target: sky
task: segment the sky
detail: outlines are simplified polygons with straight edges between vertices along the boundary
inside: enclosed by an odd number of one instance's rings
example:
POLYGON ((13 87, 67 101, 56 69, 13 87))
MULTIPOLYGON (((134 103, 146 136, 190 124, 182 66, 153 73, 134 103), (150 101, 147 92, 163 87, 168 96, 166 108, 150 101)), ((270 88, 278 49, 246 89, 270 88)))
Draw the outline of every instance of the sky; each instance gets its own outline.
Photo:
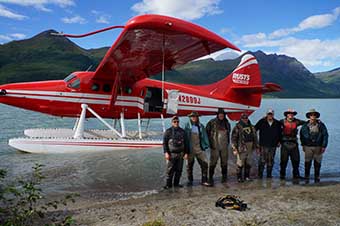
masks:
MULTIPOLYGON (((325 71, 340 67, 340 0, 287 0, 283 1, 257 0, 230 1, 214 0, 135 0, 115 1, 95 0, 0 0, 0 45, 15 40, 27 39, 45 30, 52 29, 70 34, 80 34, 114 25, 123 25, 132 17, 142 14, 159 14, 171 16, 187 20, 211 30, 239 47, 243 51, 254 51, 261 50, 268 54, 276 53, 294 57, 301 62, 312 72, 325 71)), ((80 39, 71 39, 85 49, 111 46, 122 30, 115 30, 80 39)), ((209 57, 215 57, 230 50, 224 50, 209 57)))

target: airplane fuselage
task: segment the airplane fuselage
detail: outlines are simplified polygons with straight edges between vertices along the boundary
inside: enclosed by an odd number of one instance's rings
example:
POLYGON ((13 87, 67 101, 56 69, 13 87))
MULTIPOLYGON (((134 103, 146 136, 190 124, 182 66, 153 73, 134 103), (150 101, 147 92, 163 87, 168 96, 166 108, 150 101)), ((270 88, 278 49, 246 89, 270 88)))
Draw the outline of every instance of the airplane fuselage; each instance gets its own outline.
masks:
MULTIPOLYGON (((258 101, 249 100, 245 97, 244 99, 238 99, 237 103, 229 98, 213 92, 213 87, 208 85, 204 86, 198 86, 170 83, 146 78, 137 82, 132 87, 118 87, 116 98, 113 97, 113 83, 109 81, 92 81, 93 72, 75 72, 63 80, 9 84, 0 86, 1 93, 0 98, 0 103, 61 117, 79 117, 81 110, 81 104, 86 104, 98 113, 102 118, 119 118, 121 113, 124 112, 124 118, 129 119, 136 118, 139 112, 142 118, 159 118, 162 113, 164 117, 169 117, 175 114, 183 117, 192 111, 196 111, 203 115, 210 115, 215 114, 217 108, 222 107, 230 114, 246 111, 250 113, 257 109, 260 103, 261 96, 258 101), (169 98, 169 91, 174 93, 170 94, 176 96, 169 98)), ((87 117, 93 117, 89 112, 87 117)))

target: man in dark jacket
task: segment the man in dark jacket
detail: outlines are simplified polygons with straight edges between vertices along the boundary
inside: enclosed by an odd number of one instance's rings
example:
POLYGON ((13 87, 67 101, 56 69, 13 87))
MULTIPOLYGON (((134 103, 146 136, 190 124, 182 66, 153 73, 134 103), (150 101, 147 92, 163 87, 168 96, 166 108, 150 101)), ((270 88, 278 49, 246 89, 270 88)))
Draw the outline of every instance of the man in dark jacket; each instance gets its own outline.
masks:
POLYGON ((322 156, 326 149, 328 142, 328 134, 327 129, 324 123, 319 120, 320 115, 321 114, 314 109, 312 109, 306 113, 306 117, 310 119, 301 127, 300 134, 301 143, 303 147, 303 150, 305 154, 305 177, 306 183, 309 183, 310 171, 312 162, 314 159, 314 179, 315 183, 320 182, 320 172, 321 166, 322 156))
POLYGON ((272 170, 274 163, 276 148, 280 145, 281 133, 282 133, 281 128, 281 123, 274 118, 274 111, 271 109, 269 109, 265 117, 259 120, 255 126, 256 130, 259 131, 260 155, 258 166, 258 174, 259 178, 262 178, 265 165, 267 165, 267 178, 272 178, 272 170))
POLYGON ((299 126, 304 125, 305 121, 295 118, 295 116, 298 113, 292 109, 288 109, 288 110, 284 112, 285 119, 283 119, 280 121, 282 125, 281 151, 280 168, 280 179, 285 179, 286 173, 286 169, 288 162, 290 156, 293 169, 293 179, 300 179, 299 166, 300 160, 300 156, 297 139, 298 129, 299 126))
POLYGON ((180 182, 180 178, 182 173, 183 163, 183 158, 187 158, 188 151, 186 138, 185 137, 185 131, 179 127, 179 118, 176 116, 174 116, 171 121, 172 121, 172 126, 165 131, 163 139, 163 147, 165 158, 167 162, 166 181, 165 189, 168 189, 172 187, 172 183, 176 187, 182 187, 179 182, 180 182))
POLYGON ((222 173, 222 178, 221 182, 224 183, 227 181, 228 165, 228 153, 230 130, 230 124, 225 114, 224 109, 219 108, 217 113, 217 117, 209 121, 206 127, 207 132, 209 139, 211 154, 210 153, 209 174, 209 181, 210 185, 214 185, 214 179, 213 179, 215 168, 217 164, 218 159, 220 158, 221 169, 222 173))
POLYGON ((199 122, 199 115, 197 112, 193 112, 187 116, 191 119, 186 123, 185 128, 186 139, 188 140, 188 146, 189 154, 187 160, 187 168, 188 182, 188 186, 192 186, 193 182, 193 169, 195 158, 197 159, 199 164, 201 168, 202 177, 201 184, 205 186, 210 186, 207 176, 208 170, 208 163, 205 151, 209 149, 209 142, 206 130, 203 124, 199 122))
POLYGON ((250 171, 252 166, 253 158, 253 152, 255 148, 258 151, 259 148, 257 136, 255 128, 250 122, 246 113, 242 113, 240 121, 236 124, 232 131, 231 142, 232 144, 233 154, 237 156, 237 176, 238 182, 243 182, 244 180, 249 181, 250 179, 250 171), (241 175, 244 167, 244 177, 241 175))

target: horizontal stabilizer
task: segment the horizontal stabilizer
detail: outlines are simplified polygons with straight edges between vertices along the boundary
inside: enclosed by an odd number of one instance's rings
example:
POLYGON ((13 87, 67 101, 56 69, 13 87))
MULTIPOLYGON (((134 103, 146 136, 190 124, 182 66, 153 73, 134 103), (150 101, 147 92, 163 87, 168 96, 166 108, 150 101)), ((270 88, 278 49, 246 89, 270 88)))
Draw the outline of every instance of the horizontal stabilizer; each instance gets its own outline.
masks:
POLYGON ((281 86, 278 85, 273 83, 266 83, 263 85, 250 85, 246 86, 242 85, 234 85, 230 88, 236 91, 244 92, 249 93, 261 93, 276 92, 281 91, 281 86))

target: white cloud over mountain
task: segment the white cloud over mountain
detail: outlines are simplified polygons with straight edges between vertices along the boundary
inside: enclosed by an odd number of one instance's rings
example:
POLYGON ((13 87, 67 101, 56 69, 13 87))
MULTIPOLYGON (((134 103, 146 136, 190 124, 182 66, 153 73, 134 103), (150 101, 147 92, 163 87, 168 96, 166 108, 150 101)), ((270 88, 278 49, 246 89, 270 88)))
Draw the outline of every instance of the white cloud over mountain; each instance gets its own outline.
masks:
POLYGON ((223 12, 218 6, 220 0, 161 0, 163 1, 155 0, 144 0, 137 3, 132 6, 132 10, 139 14, 146 14, 146 13, 167 15, 187 20, 192 20, 200 18, 206 15, 210 15, 219 14, 223 12))
POLYGON ((7 8, 1 4, 0 5, 0 15, 1 17, 5 17, 10 19, 21 20, 28 18, 28 17, 14 12, 7 8))
POLYGON ((336 7, 331 13, 327 14, 315 15, 308 17, 300 22, 296 27, 279 29, 268 34, 261 32, 254 34, 243 35, 237 43, 245 48, 270 48, 274 52, 296 57, 300 61, 308 67, 323 66, 339 66, 340 58, 340 38, 324 40, 318 39, 306 39, 293 37, 292 35, 296 33, 311 29, 321 29, 332 25, 339 18, 340 12, 340 7, 336 7))

